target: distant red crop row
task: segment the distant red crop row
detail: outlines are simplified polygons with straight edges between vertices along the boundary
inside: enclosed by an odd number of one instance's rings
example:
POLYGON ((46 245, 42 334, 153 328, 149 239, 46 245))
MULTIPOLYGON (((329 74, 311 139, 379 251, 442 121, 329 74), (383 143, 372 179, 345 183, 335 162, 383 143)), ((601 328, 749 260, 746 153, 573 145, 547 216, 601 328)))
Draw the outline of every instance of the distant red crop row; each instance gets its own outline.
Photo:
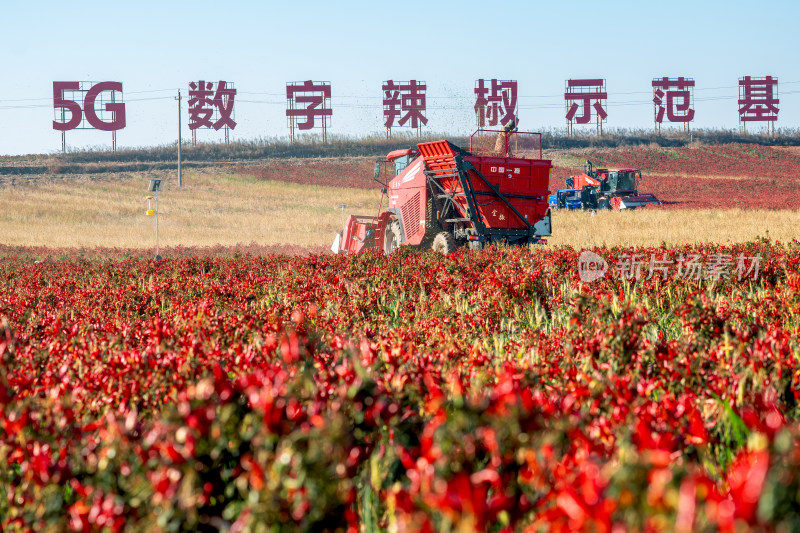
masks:
POLYGON ((381 186, 373 179, 374 173, 374 160, 367 158, 327 158, 325 159, 282 159, 273 161, 263 165, 237 168, 237 172, 255 177, 259 179, 295 183, 305 185, 375 189, 377 195, 381 186))
POLYGON ((22 255, 6 257, 0 264, 0 523, 2 531, 256 530, 258 524, 304 531, 578 530, 699 531, 779 530, 797 523, 800 465, 798 335, 800 311, 800 246, 761 241, 744 245, 595 250, 613 266, 603 279, 580 283, 576 252, 567 248, 534 252, 493 248, 444 256, 403 251, 389 257, 377 255, 288 257, 186 258, 166 261, 79 259, 35 263, 22 255), (762 258, 757 276, 697 281, 658 276, 628 281, 614 275, 614 266, 633 253, 662 258, 724 255, 762 258))
POLYGON ((580 157, 591 160, 596 166, 609 167, 631 167, 641 169, 643 173, 672 174, 680 176, 728 176, 774 179, 797 179, 797 169, 800 164, 800 153, 785 148, 765 146, 754 144, 725 144, 672 148, 641 146, 607 149, 589 149, 580 151, 580 157))
MULTIPOLYGON (((641 169, 643 176, 639 192, 653 193, 664 202, 664 208, 747 208, 792 209, 800 208, 800 179, 796 170, 800 167, 800 153, 783 148, 746 144, 728 144, 707 146, 670 148, 637 146, 611 149, 593 149, 580 152, 580 157, 590 160, 597 166, 615 168, 631 167, 641 169)), ((554 169, 551 188, 555 190, 565 187, 564 179, 575 172, 580 172, 581 168, 558 167, 554 169)))

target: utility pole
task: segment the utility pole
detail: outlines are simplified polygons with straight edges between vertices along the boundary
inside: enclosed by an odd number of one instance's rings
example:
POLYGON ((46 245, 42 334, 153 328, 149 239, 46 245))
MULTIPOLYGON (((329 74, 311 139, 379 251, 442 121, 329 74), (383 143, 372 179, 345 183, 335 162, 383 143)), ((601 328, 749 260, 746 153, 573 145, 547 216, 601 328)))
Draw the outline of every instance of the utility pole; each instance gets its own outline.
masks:
POLYGON ((156 188, 155 193, 155 201, 156 207, 155 211, 156 223, 156 253, 155 260, 158 261, 162 259, 159 253, 159 226, 158 221, 159 223, 158 200, 158 188, 156 188))
POLYGON ((158 200, 158 194, 161 187, 162 179, 151 179, 147 190, 155 195, 155 210, 151 209, 151 201, 153 196, 146 196, 147 204, 147 208, 146 215, 155 215, 156 227, 156 253, 155 260, 158 261, 162 259, 159 252, 159 223, 158 200))
POLYGON ((178 103, 178 175, 179 187, 182 187, 182 169, 181 156, 182 134, 181 102, 181 92, 179 88, 178 92, 178 96, 174 99, 176 99, 178 103))

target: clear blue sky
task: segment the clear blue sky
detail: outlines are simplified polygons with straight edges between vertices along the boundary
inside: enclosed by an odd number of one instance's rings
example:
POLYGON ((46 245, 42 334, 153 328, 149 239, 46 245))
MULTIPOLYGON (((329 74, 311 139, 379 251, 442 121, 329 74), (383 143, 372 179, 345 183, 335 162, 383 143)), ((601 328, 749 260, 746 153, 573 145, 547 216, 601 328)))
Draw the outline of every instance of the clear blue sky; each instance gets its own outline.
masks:
MULTIPOLYGON (((236 84, 236 127, 231 138, 288 137, 285 114, 285 82, 309 79, 332 81, 332 134, 359 135, 382 132, 381 81, 421 79, 428 83, 428 128, 435 132, 468 133, 474 128, 474 80, 480 78, 515 79, 519 81, 521 129, 564 128, 564 83, 567 78, 606 77, 609 96, 607 128, 652 128, 651 79, 663 76, 696 78, 695 127, 737 128, 737 82, 742 75, 779 77, 780 114, 777 127, 800 128, 800 73, 798 27, 800 3, 793 1, 667 1, 473 2, 408 1, 387 3, 372 1, 205 1, 69 2, 4 0, 0 29, 0 155, 60 151, 60 133, 52 130, 52 81, 122 81, 127 105, 127 128, 117 133, 120 148, 173 143, 177 137, 177 104, 171 97, 193 80, 226 80, 236 84)), ((69 148, 110 147, 110 133, 75 131, 66 133, 69 148)), ((222 132, 199 131, 198 140, 222 141, 222 132)), ((184 138, 188 137, 186 108, 184 99, 184 138)))

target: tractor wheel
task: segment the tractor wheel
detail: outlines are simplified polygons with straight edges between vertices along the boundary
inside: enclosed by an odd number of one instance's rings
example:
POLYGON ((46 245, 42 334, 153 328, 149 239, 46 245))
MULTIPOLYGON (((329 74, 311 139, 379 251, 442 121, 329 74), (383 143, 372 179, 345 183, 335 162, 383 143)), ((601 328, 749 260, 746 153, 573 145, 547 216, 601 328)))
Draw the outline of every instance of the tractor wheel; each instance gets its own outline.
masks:
POLYGON ((433 250, 444 254, 448 254, 454 252, 456 248, 456 243, 454 237, 448 232, 439 232, 434 238, 432 246, 433 250))
POLYGON ((383 247, 384 254, 388 255, 394 252, 400 245, 401 240, 400 231, 400 222, 396 219, 394 219, 388 223, 385 231, 383 247))
POLYGON ((604 209, 609 210, 611 209, 611 205, 608 199, 606 198, 600 198, 597 203, 598 209, 604 209))

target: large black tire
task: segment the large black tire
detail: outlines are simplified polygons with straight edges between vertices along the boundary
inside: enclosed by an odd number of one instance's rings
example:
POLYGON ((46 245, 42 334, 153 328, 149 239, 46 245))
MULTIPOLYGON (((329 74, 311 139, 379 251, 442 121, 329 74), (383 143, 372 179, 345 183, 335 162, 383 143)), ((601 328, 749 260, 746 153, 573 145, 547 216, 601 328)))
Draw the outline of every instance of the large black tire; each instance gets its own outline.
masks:
POLYGON ((396 219, 391 220, 387 225, 384 236, 383 251, 386 256, 394 252, 400 245, 401 236, 400 233, 400 222, 396 219))
POLYGON ((453 253, 456 249, 456 243, 454 237, 448 232, 438 232, 434 238, 432 245, 432 250, 445 254, 453 253))
POLYGON ((426 248, 431 246, 436 235, 442 231, 441 225, 439 223, 436 214, 436 207, 433 198, 429 191, 426 206, 426 220, 425 233, 419 247, 426 248))
POLYGON ((596 187, 584 187, 580 192, 582 207, 584 209, 598 209, 596 187))
POLYGON ((600 198, 598 201, 597 206, 598 204, 598 209, 603 209, 610 210, 611 206, 609 200, 606 198, 600 198))

